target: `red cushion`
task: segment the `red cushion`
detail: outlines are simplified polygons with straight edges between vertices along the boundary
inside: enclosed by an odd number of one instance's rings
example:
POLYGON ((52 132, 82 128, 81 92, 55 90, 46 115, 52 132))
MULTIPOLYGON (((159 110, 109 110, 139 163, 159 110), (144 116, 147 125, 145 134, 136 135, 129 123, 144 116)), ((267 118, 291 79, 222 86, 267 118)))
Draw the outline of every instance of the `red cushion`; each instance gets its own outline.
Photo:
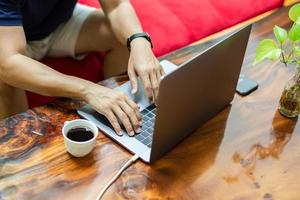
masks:
MULTIPOLYGON (((150 34, 152 38, 154 46, 154 52, 157 57, 196 41, 204 37, 224 29, 269 10, 279 7, 283 4, 283 0, 242 0, 238 1, 234 0, 186 0, 182 1, 170 0, 131 0, 132 3, 142 24, 144 30, 150 34)), ((101 58, 94 53, 80 62, 70 59, 48 59, 41 61, 64 73, 77 76, 94 81, 100 81, 102 77, 101 70, 101 58)), ((50 101, 49 100, 29 93, 28 98, 31 107, 50 101)), ((79 0, 79 2, 90 6, 99 7, 98 0, 79 0)))
MULTIPOLYGON (((145 31, 146 31, 151 35, 154 45, 154 51, 156 56, 160 56, 196 41, 202 38, 222 30, 243 21, 258 15, 269 10, 279 7, 283 4, 283 0, 242 0, 238 1, 234 0, 186 0, 182 1, 168 0, 131 0, 132 5, 133 5, 145 31)), ((85 4, 96 7, 99 7, 98 0, 79 0, 79 2, 85 4)))

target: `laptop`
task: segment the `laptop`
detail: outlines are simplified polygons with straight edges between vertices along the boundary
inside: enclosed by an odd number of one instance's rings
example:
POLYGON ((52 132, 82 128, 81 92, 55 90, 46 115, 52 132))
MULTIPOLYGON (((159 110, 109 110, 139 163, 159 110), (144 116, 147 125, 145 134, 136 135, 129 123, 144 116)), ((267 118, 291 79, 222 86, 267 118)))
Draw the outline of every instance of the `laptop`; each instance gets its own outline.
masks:
POLYGON ((159 92, 156 106, 148 101, 146 97, 142 86, 139 79, 139 89, 136 95, 131 94, 131 87, 129 81, 116 88, 128 94, 130 98, 140 105, 140 109, 142 118, 142 132, 132 137, 128 136, 124 130, 123 136, 118 136, 106 118, 87 105, 78 110, 79 115, 95 123, 98 128, 107 135, 132 153, 137 154, 145 163, 152 163, 160 158, 191 133, 230 104, 234 96, 239 76, 251 29, 251 24, 231 34, 198 55, 179 66, 177 66, 165 60, 160 63, 167 74, 161 80, 159 87, 159 92))

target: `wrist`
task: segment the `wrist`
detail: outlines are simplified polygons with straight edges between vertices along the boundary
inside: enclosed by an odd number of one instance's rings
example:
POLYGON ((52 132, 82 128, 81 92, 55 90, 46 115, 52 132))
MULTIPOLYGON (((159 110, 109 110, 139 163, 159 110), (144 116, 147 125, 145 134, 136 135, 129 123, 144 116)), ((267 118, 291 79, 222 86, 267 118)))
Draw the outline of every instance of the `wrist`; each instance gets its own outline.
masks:
POLYGON ((85 101, 89 101, 88 100, 91 95, 91 88, 92 88, 94 83, 84 80, 82 80, 79 85, 81 85, 77 88, 79 88, 78 92, 79 98, 85 101))
POLYGON ((149 41, 144 38, 140 37, 142 38, 137 38, 131 42, 130 46, 132 51, 132 49, 134 49, 143 47, 143 48, 145 47, 151 49, 151 45, 149 41))
POLYGON ((87 104, 90 100, 90 99, 95 97, 95 95, 100 95, 104 93, 105 93, 108 88, 105 87, 89 81, 83 80, 80 85, 79 93, 79 98, 87 102, 87 104))
POLYGON ((149 34, 145 32, 140 32, 142 33, 136 33, 130 36, 127 40, 127 47, 130 52, 132 47, 137 45, 138 43, 138 46, 143 45, 141 46, 145 46, 146 43, 148 43, 148 46, 149 44, 152 49, 153 47, 152 41, 149 34))

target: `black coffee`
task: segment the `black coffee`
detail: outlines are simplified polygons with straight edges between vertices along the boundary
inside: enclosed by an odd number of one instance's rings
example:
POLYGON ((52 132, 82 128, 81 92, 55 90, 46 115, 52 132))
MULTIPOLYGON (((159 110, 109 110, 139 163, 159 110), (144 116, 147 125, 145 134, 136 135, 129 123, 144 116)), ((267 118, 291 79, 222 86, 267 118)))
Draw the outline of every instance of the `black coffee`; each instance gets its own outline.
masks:
POLYGON ((82 142, 86 141, 91 140, 94 136, 93 132, 88 128, 80 127, 81 128, 77 127, 79 128, 74 128, 69 130, 67 133, 67 138, 69 138, 71 140, 78 142, 82 142))

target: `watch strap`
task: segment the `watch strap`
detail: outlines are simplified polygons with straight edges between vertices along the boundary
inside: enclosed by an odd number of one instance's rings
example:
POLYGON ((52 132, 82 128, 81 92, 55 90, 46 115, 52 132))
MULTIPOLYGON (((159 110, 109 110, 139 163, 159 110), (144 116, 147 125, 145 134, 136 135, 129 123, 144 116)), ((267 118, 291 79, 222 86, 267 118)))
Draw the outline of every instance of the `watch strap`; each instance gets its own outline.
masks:
POLYGON ((148 33, 144 32, 140 33, 136 33, 130 36, 127 40, 127 47, 130 52, 131 48, 131 43, 134 39, 141 38, 141 37, 144 38, 150 43, 152 49, 153 47, 153 45, 150 37, 148 33))

